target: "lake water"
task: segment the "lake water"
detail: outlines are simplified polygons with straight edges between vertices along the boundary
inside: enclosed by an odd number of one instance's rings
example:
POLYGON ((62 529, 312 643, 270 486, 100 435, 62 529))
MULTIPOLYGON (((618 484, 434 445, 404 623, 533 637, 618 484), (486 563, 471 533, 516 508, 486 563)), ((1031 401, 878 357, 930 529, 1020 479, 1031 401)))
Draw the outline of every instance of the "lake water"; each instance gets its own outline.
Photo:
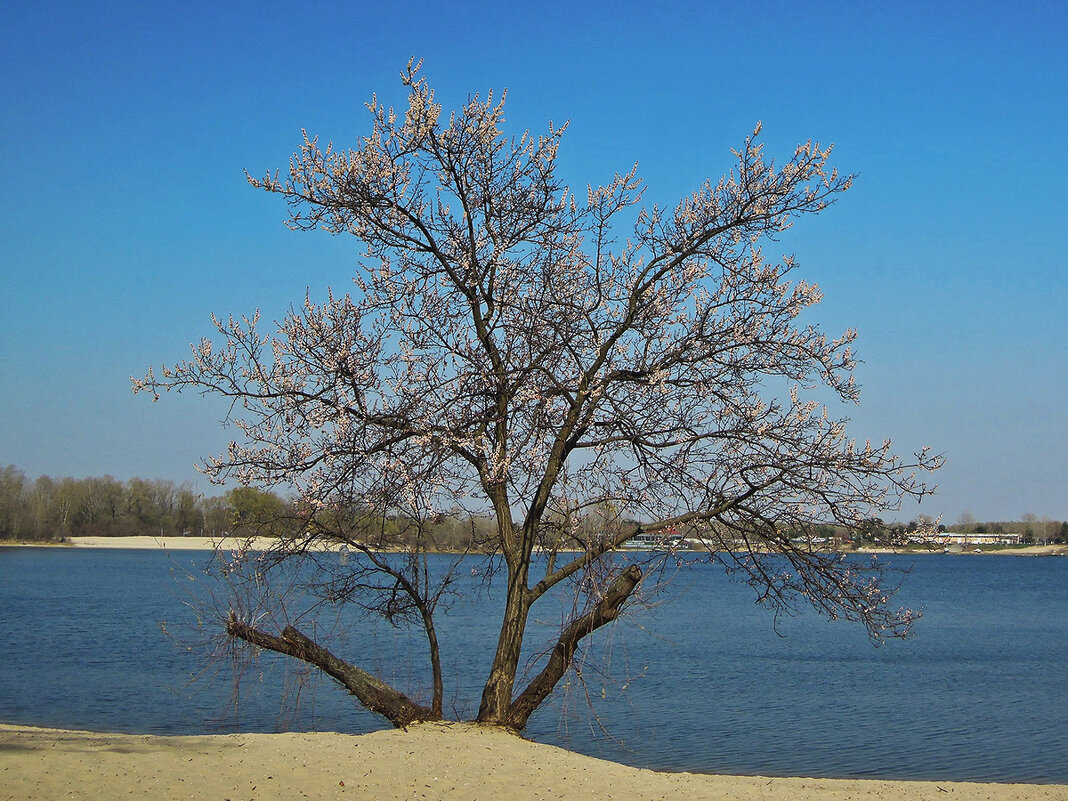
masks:
MULTIPOLYGON (((912 567, 897 600, 925 611, 913 639, 873 648, 861 628, 809 614, 781 621, 776 633, 771 614, 753 603, 752 591, 706 565, 685 569, 675 578, 664 605, 634 611, 601 636, 582 676, 531 719, 527 736, 605 758, 654 769, 746 774, 1068 783, 1068 559, 985 556, 887 556, 899 567, 912 567)), ((282 666, 293 661, 267 654, 247 669, 237 707, 231 704, 233 682, 228 664, 217 664, 204 675, 203 651, 188 648, 189 598, 204 597, 197 575, 207 555, 145 551, 0 548, 0 635, 6 648, 0 663, 0 720, 15 723, 115 731, 172 734, 291 730, 371 731, 383 725, 329 681, 311 680, 297 695, 282 666)), ((472 717, 495 642, 499 597, 472 591, 441 623, 447 707, 472 717)), ((358 633, 336 651, 406 689, 427 687, 419 636, 358 619, 358 633)), ((536 613, 530 639, 535 646, 550 636, 556 612, 536 613)))

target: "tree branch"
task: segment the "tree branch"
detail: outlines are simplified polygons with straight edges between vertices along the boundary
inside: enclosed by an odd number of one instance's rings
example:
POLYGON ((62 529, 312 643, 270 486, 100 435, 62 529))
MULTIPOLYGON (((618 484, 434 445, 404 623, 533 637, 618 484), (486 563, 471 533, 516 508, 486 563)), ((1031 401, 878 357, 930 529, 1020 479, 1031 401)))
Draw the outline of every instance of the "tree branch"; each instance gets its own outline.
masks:
POLYGON ((279 638, 240 621, 231 613, 226 626, 228 634, 258 647, 297 658, 322 670, 341 684, 368 709, 386 718, 398 729, 416 722, 441 719, 441 715, 416 703, 378 678, 339 658, 310 639, 292 626, 286 626, 279 638))
POLYGON ((623 604, 631 596, 643 577, 641 569, 638 565, 630 565, 609 586, 601 600, 591 609, 574 621, 562 632, 545 668, 511 704, 508 714, 509 724, 517 729, 523 729, 529 717, 548 696, 570 666, 580 641, 597 629, 616 619, 623 604))

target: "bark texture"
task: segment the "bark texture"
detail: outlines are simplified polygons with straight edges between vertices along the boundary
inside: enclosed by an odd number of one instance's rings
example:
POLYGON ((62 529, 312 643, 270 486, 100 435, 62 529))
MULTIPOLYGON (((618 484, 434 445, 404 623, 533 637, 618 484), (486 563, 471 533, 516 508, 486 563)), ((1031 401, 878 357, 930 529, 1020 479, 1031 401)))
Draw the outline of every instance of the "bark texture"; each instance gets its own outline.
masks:
POLYGON ((477 718, 479 722, 509 726, 509 713, 530 604, 526 587, 527 565, 523 564, 520 570, 509 577, 509 584, 496 653, 484 688, 477 718))
POLYGON ((319 668, 340 683, 368 709, 385 717, 397 728, 402 728, 413 723, 441 719, 441 714, 414 702, 405 695, 369 673, 339 658, 291 626, 287 626, 278 637, 242 622, 231 616, 227 624, 227 631, 230 635, 246 641, 258 647, 294 657, 319 668))

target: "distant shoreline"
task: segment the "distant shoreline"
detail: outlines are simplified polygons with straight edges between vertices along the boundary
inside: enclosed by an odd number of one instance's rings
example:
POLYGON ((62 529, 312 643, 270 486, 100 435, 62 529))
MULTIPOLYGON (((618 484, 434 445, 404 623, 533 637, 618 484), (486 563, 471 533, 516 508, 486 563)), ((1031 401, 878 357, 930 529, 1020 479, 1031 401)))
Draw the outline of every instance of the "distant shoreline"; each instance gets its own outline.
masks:
MULTIPOLYGON (((241 537, 157 536, 119 536, 113 537, 88 536, 84 537, 67 537, 63 541, 41 542, 0 542, 0 545, 20 547, 47 547, 101 549, 121 549, 183 551, 212 551, 216 550, 229 551, 239 550, 251 544, 251 550, 266 550, 275 542, 275 538, 261 537, 245 538, 241 537)), ((322 544, 312 550, 339 550, 343 546, 322 544)))
POLYGON ((900 555, 919 554, 928 554, 955 556, 1005 555, 1018 556, 1068 556, 1068 545, 1037 545, 976 548, 968 546, 945 550, 916 548, 917 549, 862 547, 853 551, 843 551, 843 553, 868 554, 896 554, 900 555))
MULTIPOLYGON (((109 549, 139 549, 173 551, 188 551, 239 550, 251 540, 235 537, 129 536, 97 537, 70 537, 61 542, 55 541, 42 542, 30 541, 0 541, 0 547, 63 547, 109 549)), ((881 554, 914 555, 918 554, 959 555, 1068 556, 1068 545, 1032 545, 1030 546, 976 549, 965 547, 943 551, 939 549, 926 550, 921 548, 912 549, 880 547, 862 547, 856 550, 841 551, 845 554, 881 554)), ((251 539, 252 550, 265 550, 274 542, 274 538, 256 537, 251 539)), ((342 546, 321 544, 313 549, 322 551, 339 551, 342 546)))

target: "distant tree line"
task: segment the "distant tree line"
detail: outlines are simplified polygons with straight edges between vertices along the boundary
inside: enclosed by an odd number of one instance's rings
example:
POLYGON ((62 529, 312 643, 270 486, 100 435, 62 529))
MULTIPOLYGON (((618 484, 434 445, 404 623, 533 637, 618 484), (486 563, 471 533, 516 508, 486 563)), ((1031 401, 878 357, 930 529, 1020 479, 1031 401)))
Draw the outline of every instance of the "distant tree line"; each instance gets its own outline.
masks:
POLYGON ((236 488, 214 497, 203 497, 188 484, 135 478, 122 482, 109 475, 82 479, 41 477, 31 480, 13 465, 0 469, 0 539, 31 541, 57 540, 74 536, 133 536, 137 535, 172 536, 220 536, 226 533, 248 534, 263 529, 276 531, 286 517, 287 502, 273 493, 245 487, 236 488))
MULTIPOLYGON (((137 478, 122 482, 109 475, 82 479, 41 477, 31 480, 14 465, 0 469, 0 540, 45 541, 81 536, 221 536, 280 535, 296 531, 309 516, 287 499, 274 493, 251 487, 235 487, 218 496, 204 497, 187 484, 137 478)), ((375 537, 383 536, 428 550, 482 549, 492 526, 492 519, 456 510, 422 522, 393 515, 372 517, 362 510, 337 510, 375 537)), ((868 545, 905 546, 918 529, 936 525, 928 516, 903 523, 871 518, 853 533, 831 524, 791 533, 791 538, 839 547, 868 545)), ((967 511, 952 525, 937 524, 937 530, 959 533, 1019 533, 1026 544, 1068 543, 1068 523, 1026 513, 1019 521, 977 521, 967 511)), ((561 520, 553 529, 567 528, 571 547, 583 548, 607 529, 634 527, 635 521, 619 520, 612 509, 598 509, 575 526, 561 520)))
MULTIPOLYGON (((122 482, 109 475, 82 479, 41 477, 31 480, 14 465, 0 469, 0 540, 53 541, 82 536, 272 536, 295 533, 309 517, 289 500, 272 492, 250 487, 236 487, 217 496, 205 497, 188 484, 135 478, 122 482)), ((359 510, 336 510, 366 528, 369 535, 384 530, 427 550, 461 550, 478 545, 489 525, 486 520, 459 512, 426 521, 413 521, 394 516, 373 518, 359 510)))
POLYGON ((30 541, 56 540, 71 536, 194 535, 218 533, 232 528, 234 516, 231 493, 218 497, 205 498, 187 484, 178 485, 171 481, 134 478, 127 481, 120 481, 109 475, 82 479, 41 477, 32 480, 13 465, 0 469, 0 538, 30 541))

